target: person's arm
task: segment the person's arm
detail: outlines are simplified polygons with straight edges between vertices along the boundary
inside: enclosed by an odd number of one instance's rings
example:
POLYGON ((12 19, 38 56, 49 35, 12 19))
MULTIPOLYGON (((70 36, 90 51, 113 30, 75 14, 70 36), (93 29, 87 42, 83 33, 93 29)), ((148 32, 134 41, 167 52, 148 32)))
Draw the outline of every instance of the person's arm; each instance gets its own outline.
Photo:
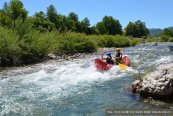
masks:
POLYGON ((115 62, 116 61, 116 57, 112 57, 112 61, 115 62))
POLYGON ((107 59, 103 57, 104 54, 103 53, 101 58, 102 60, 106 60, 107 59))
POLYGON ((120 57, 122 60, 122 54, 121 52, 120 57))

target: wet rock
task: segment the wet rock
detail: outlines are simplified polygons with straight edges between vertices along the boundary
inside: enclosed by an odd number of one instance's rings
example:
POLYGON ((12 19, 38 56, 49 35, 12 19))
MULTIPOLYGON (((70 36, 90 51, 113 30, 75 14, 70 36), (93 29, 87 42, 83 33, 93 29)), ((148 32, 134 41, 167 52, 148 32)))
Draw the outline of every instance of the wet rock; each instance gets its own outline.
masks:
POLYGON ((56 53, 50 53, 45 56, 45 60, 51 59, 54 60, 62 61, 67 60, 73 60, 73 59, 86 57, 88 55, 85 53, 80 53, 72 54, 58 53, 54 54, 56 53))
POLYGON ((56 59, 56 55, 52 53, 51 53, 47 55, 50 59, 56 59))
POLYGON ((132 84, 132 90, 134 93, 138 92, 139 88, 140 88, 140 84, 141 80, 135 80, 132 84))
POLYGON ((148 74, 141 80, 137 80, 132 83, 132 91, 141 95, 145 97, 151 97, 161 99, 173 98, 173 64, 168 64, 166 65, 162 65, 157 68, 154 72, 148 74))

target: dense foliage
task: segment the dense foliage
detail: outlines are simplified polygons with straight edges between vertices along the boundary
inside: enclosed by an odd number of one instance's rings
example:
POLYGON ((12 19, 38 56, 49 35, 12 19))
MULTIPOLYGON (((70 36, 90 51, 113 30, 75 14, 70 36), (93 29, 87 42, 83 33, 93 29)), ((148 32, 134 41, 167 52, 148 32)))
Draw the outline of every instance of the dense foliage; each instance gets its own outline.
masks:
POLYGON ((102 20, 102 22, 98 22, 96 26, 96 29, 98 29, 99 33, 102 34, 115 35, 119 35, 117 34, 121 35, 122 33, 122 27, 119 21, 115 19, 112 18, 114 17, 109 16, 105 16, 102 20))
POLYGON ((30 29, 30 23, 26 22, 24 22, 21 26, 20 24, 20 20, 16 20, 14 29, 9 29, 2 27, 0 27, 0 43, 1 41, 0 48, 0 65, 3 66, 8 66, 22 64, 28 64, 40 61, 42 59, 49 53, 62 54, 68 54, 81 53, 85 52, 86 53, 90 53, 96 51, 97 47, 121 47, 130 46, 131 42, 129 38, 122 36, 117 36, 103 35, 105 36, 97 35, 91 35, 89 36, 85 34, 77 33, 60 33, 56 31, 41 33, 39 31, 30 29))
POLYGON ((165 28, 163 31, 162 35, 165 36, 173 37, 173 30, 168 28, 165 28))
POLYGON ((142 42, 153 41, 173 41, 171 32, 165 29, 162 37, 154 39, 150 38, 149 39, 135 38, 130 37, 139 37, 148 36, 148 30, 143 22, 137 21, 134 23, 129 23, 125 30, 125 35, 119 20, 115 19, 111 16, 104 16, 101 22, 98 22, 95 26, 91 26, 88 18, 86 17, 80 22, 77 13, 71 12, 66 16, 59 14, 56 9, 53 5, 48 6, 46 13, 40 11, 35 13, 34 16, 28 16, 28 11, 24 7, 23 3, 19 0, 12 0, 8 3, 4 3, 3 9, 0 9, 0 66, 8 66, 34 63, 40 61, 46 57, 48 53, 63 54, 90 53, 96 51, 98 47, 125 47, 138 44, 142 42))
MULTIPOLYGON (((42 12, 43 11, 36 12, 34 16, 30 17, 27 16, 28 12, 24 7, 23 3, 19 0, 11 0, 10 3, 4 3, 4 5, 2 9, 0 9, 0 25, 3 26, 10 28, 17 19, 22 19, 23 21, 28 20, 32 23, 32 28, 39 31, 40 32, 44 33, 45 32, 50 32, 54 30, 56 30, 59 32, 71 32, 84 33, 89 35, 93 34, 116 35, 122 35, 122 27, 118 19, 115 19, 111 16, 104 16, 101 22, 99 22, 94 26, 90 26, 90 22, 88 18, 86 16, 83 20, 79 21, 78 15, 76 13, 72 12, 71 12, 66 16, 59 14, 56 9, 53 5, 48 6, 47 9, 46 13, 42 12)), ((139 37, 148 35, 148 32, 146 28, 144 23, 140 21, 136 21, 131 28, 130 23, 126 28, 126 35, 131 35, 135 37, 139 37), (133 30, 133 26, 134 26, 136 30, 133 30), (133 33, 129 32, 133 31, 133 33), (137 31, 138 33, 135 32, 137 31)))
POLYGON ((125 34, 128 36, 138 37, 147 36, 149 35, 149 31, 146 27, 144 22, 142 22, 139 20, 137 21, 133 23, 134 22, 129 22, 129 23, 125 29, 125 34))

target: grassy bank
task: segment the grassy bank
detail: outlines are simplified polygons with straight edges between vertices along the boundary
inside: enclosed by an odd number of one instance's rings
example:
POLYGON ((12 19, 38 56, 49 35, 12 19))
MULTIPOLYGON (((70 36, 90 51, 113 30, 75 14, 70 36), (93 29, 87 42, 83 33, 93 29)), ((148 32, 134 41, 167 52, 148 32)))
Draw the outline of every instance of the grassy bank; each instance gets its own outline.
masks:
POLYGON ((32 29, 26 25, 21 25, 20 27, 16 27, 13 29, 9 29, 2 27, 0 27, 0 63, 1 66, 10 66, 24 64, 28 64, 40 61, 42 59, 49 53, 64 54, 86 53, 90 53, 96 51, 98 47, 121 47, 130 46, 130 42, 128 38, 121 36, 106 36, 96 35, 98 36, 92 35, 88 36, 84 34, 67 32, 69 33, 60 33, 56 31, 41 33, 37 31, 32 29))
MULTIPOLYGON (((43 59, 46 55, 50 53, 61 54, 66 54, 85 53, 89 53, 94 52, 100 47, 127 47, 136 45, 141 43, 150 42, 155 42, 153 41, 159 42, 167 40, 164 38, 149 38, 145 39, 139 38, 133 38, 117 35, 118 36, 104 35, 88 35, 80 33, 74 33, 70 32, 66 33, 60 33, 56 30, 51 32, 41 33, 37 31, 26 25, 20 25, 20 27, 16 27, 11 29, 0 27, 0 66, 10 66, 24 64, 28 64, 37 62, 43 59)), ((171 41, 170 37, 167 41, 170 39, 171 41)))

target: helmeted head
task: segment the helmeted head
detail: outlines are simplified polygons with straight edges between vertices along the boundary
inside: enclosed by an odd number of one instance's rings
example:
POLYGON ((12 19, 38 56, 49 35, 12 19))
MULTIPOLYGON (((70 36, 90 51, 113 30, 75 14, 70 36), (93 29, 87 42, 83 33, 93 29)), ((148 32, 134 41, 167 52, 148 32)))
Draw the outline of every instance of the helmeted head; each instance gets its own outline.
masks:
POLYGON ((111 53, 109 52, 107 52, 106 55, 110 57, 111 57, 111 53))
POLYGON ((116 48, 116 51, 120 52, 121 48, 116 48))

